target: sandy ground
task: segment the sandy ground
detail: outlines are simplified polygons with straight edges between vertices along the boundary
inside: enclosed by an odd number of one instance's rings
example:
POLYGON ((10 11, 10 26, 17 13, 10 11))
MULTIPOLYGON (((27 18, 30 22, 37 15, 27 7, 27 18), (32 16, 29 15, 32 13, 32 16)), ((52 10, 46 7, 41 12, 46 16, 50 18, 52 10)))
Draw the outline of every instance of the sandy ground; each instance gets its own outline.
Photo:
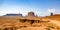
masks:
POLYGON ((26 28, 22 28, 17 30, 46 30, 45 27, 28 27, 26 28))
POLYGON ((50 24, 51 23, 57 26, 58 27, 60 27, 60 21, 54 20, 50 20, 50 24))
MULTIPOLYGON (((17 29, 18 30, 48 30, 46 28, 48 27, 46 26, 45 26, 47 23, 46 24, 42 26, 38 27, 29 27, 17 29)), ((7 19, 5 17, 4 20, 5 20, 4 22, 2 17, 0 20, 0 22, 1 22, 5 23, 6 20, 6 23, 9 22, 7 23, 12 23, 13 24, 19 21, 17 21, 18 19, 19 18, 14 19, 16 18, 10 18, 12 19, 8 18, 9 20, 7 22, 7 19), (9 21, 10 19, 12 21, 9 21)), ((49 24, 50 23, 56 26, 56 27, 60 27, 60 21, 56 20, 49 19, 45 19, 45 20, 49 20, 49 24)), ((54 29, 51 28, 50 30, 58 30, 56 28, 54 29)), ((39 25, 41 24, 37 24, 35 25, 39 25)), ((43 24, 43 23, 42 22, 42 24, 43 24)), ((24 23, 24 25, 25 25, 25 24, 24 23)))
MULTIPOLYGON (((18 29, 16 30, 48 30, 46 28, 48 27, 45 26, 42 26, 38 27, 30 27, 18 29)), ((50 20, 49 24, 50 23, 51 23, 57 26, 58 27, 60 27, 60 21, 54 20, 50 20)), ((50 30, 58 30, 58 29, 54 29, 50 28, 50 30)), ((60 30, 60 29, 59 29, 59 30, 60 30)))

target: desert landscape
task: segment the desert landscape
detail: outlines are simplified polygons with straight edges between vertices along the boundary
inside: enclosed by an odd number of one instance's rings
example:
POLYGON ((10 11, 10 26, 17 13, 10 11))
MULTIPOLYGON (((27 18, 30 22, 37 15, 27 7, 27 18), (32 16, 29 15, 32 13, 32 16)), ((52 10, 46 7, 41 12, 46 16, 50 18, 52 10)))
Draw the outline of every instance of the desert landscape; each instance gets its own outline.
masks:
POLYGON ((48 16, 43 17, 37 16, 35 16, 34 12, 28 12, 28 15, 26 16, 22 16, 20 13, 20 16, 16 16, 15 14, 10 15, 12 14, 1 16, 0 17, 0 30, 60 30, 60 14, 56 14, 48 16))
POLYGON ((0 30, 60 30, 60 0, 0 0, 0 30))

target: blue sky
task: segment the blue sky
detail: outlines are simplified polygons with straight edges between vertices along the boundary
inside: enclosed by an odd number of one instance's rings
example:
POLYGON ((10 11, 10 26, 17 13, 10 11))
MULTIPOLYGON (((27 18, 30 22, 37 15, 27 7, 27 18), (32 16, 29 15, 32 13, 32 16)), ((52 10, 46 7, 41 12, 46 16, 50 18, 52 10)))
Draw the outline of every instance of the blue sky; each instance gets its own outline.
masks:
POLYGON ((46 16, 46 15, 49 15, 49 13, 52 11, 54 14, 59 14, 60 13, 60 0, 0 0, 0 17, 1 15, 4 15, 8 13, 20 13, 24 15, 27 15, 28 12, 32 11, 35 12, 35 14, 37 14, 38 16, 46 16), (53 9, 53 10, 50 9, 53 9), (51 11, 50 10, 51 10, 51 11))

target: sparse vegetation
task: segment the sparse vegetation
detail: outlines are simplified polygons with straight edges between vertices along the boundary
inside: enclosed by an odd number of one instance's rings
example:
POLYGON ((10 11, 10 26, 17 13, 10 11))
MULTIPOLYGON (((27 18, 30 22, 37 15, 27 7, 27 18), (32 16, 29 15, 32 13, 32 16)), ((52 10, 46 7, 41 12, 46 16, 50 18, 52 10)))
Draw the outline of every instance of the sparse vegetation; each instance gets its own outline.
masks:
POLYGON ((46 30, 51 30, 51 28, 54 29, 54 27, 52 26, 47 26, 46 30))
POLYGON ((52 26, 48 26, 48 28, 53 28, 54 30, 54 27, 52 26))
POLYGON ((1 27, 0 29, 1 30, 1 27))
POLYGON ((46 28, 46 30, 50 30, 50 28, 46 28))

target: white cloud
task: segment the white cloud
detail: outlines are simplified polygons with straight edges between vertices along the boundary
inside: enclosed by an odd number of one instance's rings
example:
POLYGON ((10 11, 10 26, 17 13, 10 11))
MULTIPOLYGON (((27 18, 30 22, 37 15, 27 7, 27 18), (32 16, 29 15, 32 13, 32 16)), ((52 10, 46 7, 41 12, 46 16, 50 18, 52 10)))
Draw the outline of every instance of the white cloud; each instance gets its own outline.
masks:
POLYGON ((55 12, 55 9, 47 9, 47 12, 52 13, 50 12, 55 12))

